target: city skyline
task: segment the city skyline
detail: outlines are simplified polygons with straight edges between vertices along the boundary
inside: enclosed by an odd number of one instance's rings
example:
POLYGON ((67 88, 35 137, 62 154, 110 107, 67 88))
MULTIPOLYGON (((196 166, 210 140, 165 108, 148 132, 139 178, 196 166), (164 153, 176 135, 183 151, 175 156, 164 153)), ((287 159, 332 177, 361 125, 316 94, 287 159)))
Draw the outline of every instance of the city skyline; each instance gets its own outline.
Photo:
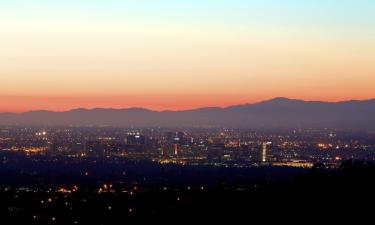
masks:
POLYGON ((118 0, 0 0, 0 224, 78 225, 82 224, 107 225, 189 221, 193 224, 206 221, 210 224, 227 221, 231 224, 264 221, 271 215, 281 223, 302 218, 300 224, 314 217, 319 224, 328 219, 352 219, 358 223, 372 213, 368 203, 374 201, 375 179, 375 0, 118 0))
POLYGON ((374 99, 375 69, 372 58, 375 53, 375 46, 372 40, 375 35, 375 2, 366 0, 354 1, 297 1, 293 0, 277 1, 227 1, 170 1, 166 0, 146 1, 144 5, 129 1, 34 1, 17 0, 13 1, 0 1, 0 26, 2 33, 0 40, 0 87, 0 112, 21 112, 40 109, 62 111, 80 107, 89 108, 101 107, 118 108, 139 107, 157 110, 179 110, 213 106, 225 106, 256 102, 278 96, 305 100, 338 101, 353 99, 374 99))

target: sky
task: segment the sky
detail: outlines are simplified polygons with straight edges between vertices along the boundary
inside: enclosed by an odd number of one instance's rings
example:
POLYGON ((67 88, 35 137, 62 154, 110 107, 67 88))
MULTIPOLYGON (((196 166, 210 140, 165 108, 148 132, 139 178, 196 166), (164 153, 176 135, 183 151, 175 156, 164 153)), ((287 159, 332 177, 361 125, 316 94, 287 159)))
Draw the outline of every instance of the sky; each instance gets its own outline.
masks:
POLYGON ((375 98, 375 1, 371 0, 169 0, 16 0, 10 1, 0 0, 0 112, 21 112, 40 109, 60 111, 83 107, 88 108, 104 107, 117 108, 141 107, 159 110, 173 109, 178 110, 210 106, 224 106, 256 102, 275 97, 285 97, 309 100, 334 101, 375 98))

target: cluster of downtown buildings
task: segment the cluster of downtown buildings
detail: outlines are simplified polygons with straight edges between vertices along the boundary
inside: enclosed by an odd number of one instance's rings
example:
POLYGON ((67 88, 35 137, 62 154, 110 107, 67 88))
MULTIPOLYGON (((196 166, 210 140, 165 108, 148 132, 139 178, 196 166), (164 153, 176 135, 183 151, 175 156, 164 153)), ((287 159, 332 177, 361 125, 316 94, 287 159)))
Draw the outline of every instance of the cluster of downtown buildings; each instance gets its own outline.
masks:
POLYGON ((43 128, 31 127, 27 128, 21 127, 2 127, 0 131, 0 151, 5 152, 12 152, 26 155, 31 157, 41 155, 56 156, 65 156, 82 159, 91 157, 122 158, 140 160, 140 159, 149 160, 163 164, 170 163, 186 165, 203 165, 233 167, 276 166, 310 167, 317 162, 321 162, 333 167, 338 166, 344 160, 352 159, 367 160, 374 160, 375 143, 373 134, 367 133, 355 133, 326 129, 319 130, 309 129, 258 131, 216 128, 138 128, 88 127, 73 127, 61 128, 57 127, 43 128))

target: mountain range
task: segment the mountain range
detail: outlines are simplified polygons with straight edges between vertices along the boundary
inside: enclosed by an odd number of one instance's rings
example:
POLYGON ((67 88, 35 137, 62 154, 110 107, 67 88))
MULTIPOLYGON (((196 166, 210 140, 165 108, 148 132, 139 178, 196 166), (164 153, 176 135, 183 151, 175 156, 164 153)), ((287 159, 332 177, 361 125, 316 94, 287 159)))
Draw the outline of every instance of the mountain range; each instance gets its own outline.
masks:
POLYGON ((154 111, 142 108, 112 109, 99 108, 93 109, 76 109, 62 112, 46 111, 33 111, 22 113, 0 113, 0 125, 19 125, 42 126, 117 126, 129 127, 131 126, 140 127, 222 127, 245 128, 329 128, 363 130, 370 130, 375 131, 375 99, 359 101, 355 100, 338 102, 307 101, 284 98, 274 98, 274 99, 252 104, 239 105, 222 108, 216 107, 177 111, 154 111))

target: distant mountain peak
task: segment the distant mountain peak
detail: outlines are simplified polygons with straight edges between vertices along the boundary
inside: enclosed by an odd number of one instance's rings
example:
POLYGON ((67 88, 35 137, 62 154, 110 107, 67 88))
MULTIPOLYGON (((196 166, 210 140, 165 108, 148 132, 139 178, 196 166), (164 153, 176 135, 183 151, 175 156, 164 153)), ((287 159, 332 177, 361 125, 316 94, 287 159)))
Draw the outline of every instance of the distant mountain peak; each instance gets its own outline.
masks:
POLYGON ((268 100, 271 101, 289 101, 294 100, 296 99, 292 99, 284 97, 275 97, 275 98, 268 100))
POLYGON ((174 111, 155 111, 142 108, 113 109, 109 108, 86 109, 80 108, 62 112, 44 111, 36 111, 17 114, 16 113, 10 114, 0 113, 0 125, 102 125, 125 126, 140 126, 144 127, 161 126, 176 126, 180 127, 185 126, 211 126, 250 128, 257 129, 255 128, 312 127, 325 127, 359 129, 366 129, 375 130, 375 100, 354 100, 339 102, 306 101, 282 97, 278 97, 269 100, 257 103, 240 105, 223 108, 217 107, 212 107, 188 110, 174 111))
POLYGON ((51 113, 54 111, 44 110, 33 110, 31 111, 25 112, 31 114, 46 113, 51 113))
POLYGON ((260 102, 260 104, 269 103, 279 103, 281 104, 293 102, 305 102, 304 100, 292 99, 284 97, 278 97, 268 100, 260 102))
POLYGON ((70 110, 70 112, 86 112, 89 110, 85 108, 78 108, 70 110))

